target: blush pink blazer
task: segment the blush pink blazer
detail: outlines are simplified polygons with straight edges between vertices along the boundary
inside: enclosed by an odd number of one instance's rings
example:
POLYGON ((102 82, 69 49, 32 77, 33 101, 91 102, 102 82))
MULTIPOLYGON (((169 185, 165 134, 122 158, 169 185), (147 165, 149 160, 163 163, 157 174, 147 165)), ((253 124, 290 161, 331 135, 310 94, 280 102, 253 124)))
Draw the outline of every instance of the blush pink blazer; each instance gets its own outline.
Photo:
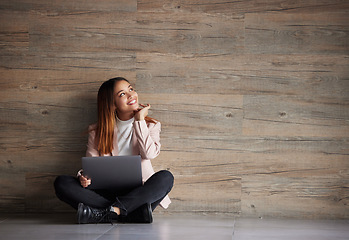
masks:
MULTIPOLYGON (((155 158, 159 155, 161 146, 160 141, 161 124, 158 121, 156 124, 152 123, 148 123, 144 120, 142 121, 134 121, 133 125, 134 129, 133 136, 133 155, 140 155, 142 159, 141 163, 143 183, 149 179, 155 172, 154 171, 150 160, 155 158)), ((101 156, 97 149, 95 142, 95 124, 89 126, 89 134, 87 147, 86 156, 91 157, 101 156)), ((102 155, 105 156, 111 156, 109 155, 118 156, 118 151, 117 128, 115 125, 114 132, 113 147, 112 154, 102 155)), ((163 208, 167 209, 171 201, 167 195, 161 202, 160 204, 163 208)))

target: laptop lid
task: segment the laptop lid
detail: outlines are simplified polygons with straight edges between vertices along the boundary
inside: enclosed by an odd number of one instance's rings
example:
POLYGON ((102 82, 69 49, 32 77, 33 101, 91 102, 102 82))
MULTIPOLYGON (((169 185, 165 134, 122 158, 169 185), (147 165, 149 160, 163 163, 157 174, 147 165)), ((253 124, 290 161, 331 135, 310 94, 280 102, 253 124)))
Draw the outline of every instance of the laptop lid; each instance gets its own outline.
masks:
POLYGON ((140 155, 135 155, 131 156, 114 156, 92 157, 83 157, 82 162, 83 174, 91 179, 91 184, 86 188, 96 190, 101 189, 106 190, 110 190, 116 193, 123 194, 128 192, 137 187, 142 185, 141 159, 140 155))

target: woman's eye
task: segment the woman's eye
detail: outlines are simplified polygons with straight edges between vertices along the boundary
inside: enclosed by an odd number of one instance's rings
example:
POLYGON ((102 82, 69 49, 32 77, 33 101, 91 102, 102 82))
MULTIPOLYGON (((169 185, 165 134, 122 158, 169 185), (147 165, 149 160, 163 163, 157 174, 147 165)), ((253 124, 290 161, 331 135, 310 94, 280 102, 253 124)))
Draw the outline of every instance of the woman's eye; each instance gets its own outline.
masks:
POLYGON ((125 93, 122 93, 118 96, 121 97, 125 95, 125 93))
POLYGON ((133 91, 135 90, 132 88, 130 88, 130 92, 133 91))

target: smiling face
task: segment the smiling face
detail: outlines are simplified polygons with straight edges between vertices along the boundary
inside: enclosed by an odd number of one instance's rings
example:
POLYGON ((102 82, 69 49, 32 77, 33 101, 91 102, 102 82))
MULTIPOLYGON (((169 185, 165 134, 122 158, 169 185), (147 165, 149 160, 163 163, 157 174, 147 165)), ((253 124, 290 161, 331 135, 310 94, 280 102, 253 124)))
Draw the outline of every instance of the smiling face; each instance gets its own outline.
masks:
POLYGON ((114 90, 114 103, 117 113, 119 119, 122 120, 127 120, 133 117, 134 112, 138 109, 139 105, 138 100, 138 95, 130 84, 126 81, 119 81, 115 83, 114 90))

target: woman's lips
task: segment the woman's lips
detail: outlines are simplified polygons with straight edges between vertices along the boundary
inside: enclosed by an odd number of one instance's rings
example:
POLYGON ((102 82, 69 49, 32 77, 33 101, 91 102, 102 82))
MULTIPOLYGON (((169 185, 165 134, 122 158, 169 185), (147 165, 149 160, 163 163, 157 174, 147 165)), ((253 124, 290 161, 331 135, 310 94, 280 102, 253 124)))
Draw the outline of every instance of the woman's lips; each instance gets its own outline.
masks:
POLYGON ((128 105, 132 105, 136 104, 137 100, 136 102, 136 99, 133 100, 127 103, 128 105))

